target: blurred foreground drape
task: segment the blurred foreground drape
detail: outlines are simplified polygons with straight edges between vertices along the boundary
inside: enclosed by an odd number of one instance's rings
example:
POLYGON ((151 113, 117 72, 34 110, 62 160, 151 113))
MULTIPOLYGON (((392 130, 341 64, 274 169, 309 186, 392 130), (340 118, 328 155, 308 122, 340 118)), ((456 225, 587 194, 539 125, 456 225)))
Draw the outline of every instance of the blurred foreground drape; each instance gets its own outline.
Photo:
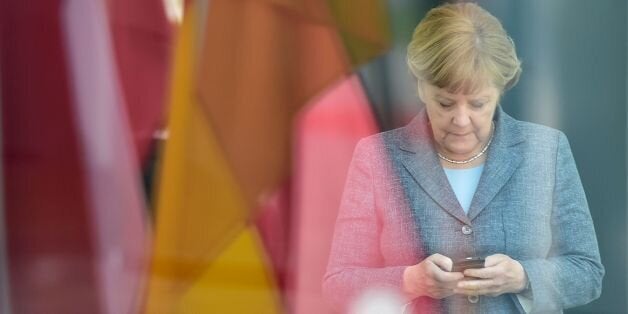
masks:
POLYGON ((67 0, 32 3, 21 1, 2 2, 1 68, 3 161, 5 180, 5 206, 12 310, 17 313, 135 313, 141 304, 142 284, 146 271, 147 248, 149 239, 136 155, 130 131, 125 105, 118 89, 117 73, 112 55, 108 22, 104 4, 98 0, 67 0))
POLYGON ((291 269, 291 241, 296 234, 292 227, 291 147, 294 118, 301 108, 326 89, 340 82, 360 64, 385 51, 388 46, 387 20, 385 8, 381 1, 369 1, 359 13, 351 9, 351 1, 282 1, 278 0, 246 1, 215 0, 211 1, 189 1, 178 40, 168 118, 169 138, 160 162, 155 247, 146 309, 148 313, 196 313, 210 311, 224 313, 281 313, 290 302, 280 294, 292 280, 288 278, 297 269, 291 269))
MULTIPOLYGON (((381 1, 369 0, 360 11, 353 10, 353 1, 212 0, 190 2, 179 35, 170 87, 161 89, 167 69, 169 28, 156 8, 158 0, 145 0, 126 3, 120 0, 56 0, 39 3, 0 0, 2 166, 4 173, 6 234, 12 308, 15 312, 92 313, 174 312, 277 313, 300 305, 301 299, 287 296, 287 288, 312 287, 318 279, 305 280, 297 275, 310 266, 295 263, 295 247, 313 239, 314 230, 298 219, 314 213, 315 203, 308 209, 297 201, 307 194, 292 187, 307 181, 301 177, 291 178, 292 162, 293 143, 294 118, 303 106, 327 99, 323 116, 331 117, 335 103, 345 118, 314 120, 312 131, 334 119, 334 125, 353 130, 345 146, 330 154, 342 155, 330 183, 343 180, 342 167, 357 135, 373 128, 357 79, 346 79, 359 66, 388 49, 387 13, 381 1), (156 233, 148 290, 144 290, 145 264, 151 240, 140 181, 140 163, 147 156, 153 131, 159 127, 162 114, 160 98, 169 93, 168 125, 171 136, 160 160, 156 233), (343 111, 344 104, 362 106, 356 111, 343 111), (323 95, 328 92, 336 95, 333 102, 323 95)), ((324 244, 312 260, 319 277, 326 254, 324 244)), ((333 210, 329 201, 324 228, 329 229, 333 210)), ((301 173, 316 173, 314 165, 301 173)), ((331 168, 336 162, 319 164, 331 168)))
MULTIPOLYGON (((0 313, 11 313, 11 308, 9 279, 8 261, 6 243, 7 243, 6 239, 7 231, 6 233, 5 213, 4 180, 4 164, 0 162, 0 313)), ((1 75, 0 78, 0 109, 2 105, 1 75)), ((2 138, 0 136, 0 156, 3 156, 2 138)), ((0 110, 0 131, 2 128, 2 110, 0 110)), ((2 33, 1 29, 2 29, 0 21, 0 34, 2 33)), ((0 8, 2 8, 2 4, 0 4, 0 8)))
POLYGON ((365 1, 359 11, 352 7, 353 1, 327 1, 309 0, 296 2, 283 0, 241 1, 215 0, 210 2, 206 23, 199 79, 199 92, 202 104, 216 132, 216 136, 250 206, 257 205, 259 195, 267 193, 287 176, 290 163, 290 134, 293 116, 314 96, 339 80, 341 76, 349 73, 357 66, 382 53, 388 48, 389 38, 385 6, 381 1, 373 0, 365 1))
POLYGON ((245 229, 246 217, 246 205, 215 140, 206 116, 196 97, 194 79, 198 61, 198 21, 201 13, 193 3, 188 8, 178 39, 169 112, 169 137, 163 156, 157 198, 156 240, 146 309, 146 313, 191 313, 222 312, 245 313, 249 312, 274 313, 279 309, 273 281, 266 273, 264 255, 260 250, 254 229, 245 229), (221 254, 217 254, 216 241, 220 241, 221 254))
POLYGON ((356 74, 327 90, 325 94, 311 103, 300 113, 295 122, 294 142, 293 191, 290 249, 293 260, 293 269, 290 286, 294 292, 292 300, 291 313, 305 314, 333 313, 321 295, 322 278, 325 273, 337 214, 346 178, 347 170, 352 157, 355 145, 359 139, 375 133, 379 130, 367 98, 356 74))
POLYGON ((103 0, 107 2, 117 69, 120 79, 120 84, 126 105, 135 146, 141 165, 146 162, 151 150, 151 141, 155 132, 166 125, 163 110, 169 79, 172 27, 166 17, 162 0, 103 0))

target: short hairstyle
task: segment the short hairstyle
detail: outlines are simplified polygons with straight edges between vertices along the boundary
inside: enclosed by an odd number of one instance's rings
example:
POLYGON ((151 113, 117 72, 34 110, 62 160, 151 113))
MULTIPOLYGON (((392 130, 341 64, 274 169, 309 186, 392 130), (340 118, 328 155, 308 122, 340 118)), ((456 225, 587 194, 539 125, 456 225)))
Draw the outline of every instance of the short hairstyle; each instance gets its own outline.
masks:
POLYGON ((417 79, 426 81, 433 85, 456 92, 461 91, 468 93, 475 92, 491 83, 503 93, 517 83, 521 72, 521 62, 516 54, 514 43, 503 28, 499 20, 475 3, 449 3, 431 9, 415 29, 407 50, 407 62, 410 70, 417 79))

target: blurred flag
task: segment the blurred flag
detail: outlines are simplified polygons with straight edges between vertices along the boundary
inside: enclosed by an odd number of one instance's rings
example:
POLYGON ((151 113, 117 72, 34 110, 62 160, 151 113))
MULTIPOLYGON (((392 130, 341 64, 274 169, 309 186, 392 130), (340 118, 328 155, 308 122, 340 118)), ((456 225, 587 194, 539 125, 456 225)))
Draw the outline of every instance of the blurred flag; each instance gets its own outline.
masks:
MULTIPOLYGON (((292 185, 290 180, 287 180, 276 189, 274 193, 265 195, 259 207, 255 209, 258 213, 253 222, 258 229, 264 249, 269 258, 268 263, 269 270, 274 276, 277 283, 277 287, 282 294, 291 292, 287 281, 291 274, 292 269, 290 266, 290 235, 292 230, 290 222, 291 217, 292 185)), ((285 306, 288 299, 283 298, 285 306)))
POLYGON ((326 3, 329 7, 333 20, 331 25, 335 25, 342 39, 343 45, 348 55, 354 68, 369 62, 374 58, 386 52, 390 49, 391 41, 391 36, 388 6, 388 1, 378 0, 363 0, 358 3, 353 0, 328 0, 324 1, 310 0, 306 0, 305 3, 326 3))
POLYGON ((151 313, 166 312, 202 312, 210 309, 223 313, 278 311, 277 263, 285 262, 289 240, 286 225, 289 207, 282 205, 285 185, 289 180, 293 118, 304 105, 329 86, 338 82, 359 64, 385 51, 389 41, 382 1, 369 0, 361 14, 349 9, 351 1, 341 1, 332 5, 325 1, 302 1, 270 0, 248 1, 213 0, 207 1, 189 1, 179 38, 169 112, 169 138, 162 161, 159 179, 156 240, 147 311, 151 313), (226 260, 243 260, 250 270, 264 270, 263 274, 248 276, 249 280, 238 279, 220 290, 206 290, 247 269, 234 267, 231 272, 215 270, 226 260), (260 244, 259 233, 267 240, 280 242, 260 244), (250 291, 259 291, 255 299, 248 298, 250 291), (360 26, 380 28, 364 32, 360 26), (242 239, 252 239, 241 246, 242 239), (258 287, 267 287, 265 293, 258 287))
POLYGON ((347 169, 352 157, 354 147, 358 140, 379 131, 376 121, 357 75, 352 75, 329 90, 321 97, 306 107, 296 120, 294 142, 294 178, 291 228, 292 232, 290 249, 293 262, 289 286, 293 289, 292 313, 304 314, 309 313, 323 314, 332 312, 326 301, 322 299, 321 284, 326 268, 338 209, 346 178, 347 169))
POLYGON ((198 46, 198 21, 201 14, 194 3, 187 8, 185 17, 179 36, 175 56, 173 84, 169 110, 169 137, 162 160, 157 203, 156 239, 146 313, 278 313, 278 297, 273 278, 267 272, 267 262, 254 228, 247 226, 246 207, 240 190, 215 139, 206 114, 196 98, 194 79, 196 74, 198 46))
POLYGON ((250 208, 257 207, 259 195, 270 194, 287 177, 290 167, 290 136, 293 116, 313 97, 351 71, 358 65, 386 51, 390 42, 385 7, 381 0, 364 1, 356 11, 354 1, 345 0, 335 1, 306 0, 302 1, 274 0, 241 1, 213 0, 207 15, 198 85, 202 104, 207 113, 220 145, 250 208))
POLYGON ((28 2, 14 1, 6 3, 2 15, 5 24, 2 29, 2 109, 3 161, 5 169, 6 213, 12 306, 16 313, 132 313, 138 310, 145 267, 148 236, 136 157, 130 133, 126 109, 118 92, 117 74, 113 60, 105 8, 100 0, 39 1, 36 6, 28 2))
POLYGON ((117 68, 120 76, 120 83, 129 115, 133 137, 139 159, 142 163, 146 162, 151 146, 151 142, 154 133, 165 125, 163 109, 166 97, 170 60, 172 27, 167 18, 162 0, 104 0, 108 5, 117 68))
MULTIPOLYGON (((0 313, 11 313, 10 297, 9 292, 9 278, 7 253, 6 244, 6 236, 7 234, 5 220, 4 184, 4 173, 3 169, 4 163, 0 163, 0 313)), ((0 76, 0 108, 2 108, 2 104, 1 75, 0 76)), ((0 156, 3 156, 2 138, 0 136, 0 156)), ((0 110, 0 130, 2 130, 2 110, 0 110)), ((0 38, 2 33, 2 29, 0 26, 0 38)), ((2 8, 3 3, 0 3, 0 8, 2 8)), ((0 69, 0 73, 2 73, 1 68, 0 69)), ((0 20, 2 17, 0 14, 0 20)))
POLYGON ((68 54, 70 74, 74 86, 72 92, 79 142, 83 149, 84 169, 89 198, 87 203, 94 228, 92 231, 95 245, 97 278, 103 292, 103 306, 106 313, 136 312, 141 304, 142 291, 147 269, 149 241, 149 230, 145 210, 145 205, 138 175, 140 174, 126 107, 119 89, 118 79, 104 4, 99 0, 67 0, 63 11, 66 49, 68 54))
MULTIPOLYGON (((258 222, 265 240, 272 239, 280 243, 265 243, 280 276, 284 258, 288 256, 287 247, 279 239, 288 235, 289 225, 281 224, 289 216, 287 207, 270 206, 271 211, 264 212, 268 201, 283 189, 283 184, 288 181, 291 165, 291 136, 294 116, 305 104, 359 66, 387 50, 390 42, 385 4, 378 0, 369 0, 362 3, 359 10, 355 10, 355 2, 346 0, 334 1, 307 0, 303 1, 278 0, 244 1, 211 0, 204 32, 198 86, 202 106, 206 112, 224 156, 245 199, 247 207, 258 222)), ((207 243, 214 247, 231 234, 226 232, 222 237, 215 238, 216 243, 207 243)), ((220 224, 225 220, 213 220, 220 224)))

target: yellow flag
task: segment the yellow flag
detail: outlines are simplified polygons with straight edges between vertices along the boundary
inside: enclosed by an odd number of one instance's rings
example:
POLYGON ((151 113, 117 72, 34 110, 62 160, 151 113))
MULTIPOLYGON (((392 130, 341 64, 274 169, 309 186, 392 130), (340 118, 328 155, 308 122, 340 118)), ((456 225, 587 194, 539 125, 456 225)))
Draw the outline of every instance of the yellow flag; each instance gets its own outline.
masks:
POLYGON ((169 117, 169 137, 162 157, 157 196, 156 237, 146 303, 146 313, 280 313, 278 293, 256 231, 247 224, 247 205, 215 138, 205 112, 198 102, 195 93, 195 82, 198 59, 198 13, 191 2, 180 30, 175 57, 169 117), (216 244, 216 239, 228 239, 229 243, 216 244), (224 237, 227 232, 233 236, 224 237))

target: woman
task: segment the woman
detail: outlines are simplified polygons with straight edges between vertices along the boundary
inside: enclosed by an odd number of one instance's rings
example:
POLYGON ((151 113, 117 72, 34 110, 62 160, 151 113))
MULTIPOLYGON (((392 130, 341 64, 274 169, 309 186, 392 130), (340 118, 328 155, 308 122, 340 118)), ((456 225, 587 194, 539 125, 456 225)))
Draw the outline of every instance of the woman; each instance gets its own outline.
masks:
POLYGON ((443 5, 431 10, 417 27, 408 48, 408 66, 417 79, 418 94, 425 107, 407 126, 363 139, 357 145, 350 167, 337 222, 329 263, 322 288, 327 297, 340 311, 346 311, 353 301, 370 288, 388 288, 400 292, 407 302, 405 312, 504 313, 562 312, 563 309, 587 303, 599 297, 604 269, 600 261, 596 236, 583 189, 567 139, 563 133, 555 129, 513 119, 500 108, 499 101, 503 93, 516 84, 521 70, 514 44, 497 19, 474 3, 443 5), (479 269, 453 270, 454 262, 468 257, 484 258, 479 269))

